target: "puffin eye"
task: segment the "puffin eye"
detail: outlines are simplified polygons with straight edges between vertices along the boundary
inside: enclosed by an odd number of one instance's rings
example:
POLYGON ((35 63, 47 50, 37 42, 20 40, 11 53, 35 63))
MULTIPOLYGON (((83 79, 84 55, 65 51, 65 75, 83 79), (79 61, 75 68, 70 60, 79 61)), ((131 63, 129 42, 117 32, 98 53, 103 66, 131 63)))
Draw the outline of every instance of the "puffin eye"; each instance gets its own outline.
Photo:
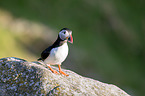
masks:
POLYGON ((65 34, 67 32, 64 31, 63 33, 65 34))

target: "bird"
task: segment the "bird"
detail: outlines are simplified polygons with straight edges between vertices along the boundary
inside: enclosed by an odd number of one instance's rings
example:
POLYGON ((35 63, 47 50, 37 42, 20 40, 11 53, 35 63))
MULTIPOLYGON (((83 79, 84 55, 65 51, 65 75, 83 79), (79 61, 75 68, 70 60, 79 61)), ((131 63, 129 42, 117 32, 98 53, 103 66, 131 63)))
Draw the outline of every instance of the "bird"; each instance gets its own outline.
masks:
POLYGON ((59 33, 57 38, 55 42, 50 46, 43 51, 42 50, 41 56, 38 60, 38 61, 41 60, 44 62, 53 73, 58 74, 58 72, 50 67, 50 65, 58 65, 59 71, 59 73, 64 75, 66 76, 70 76, 61 70, 61 65, 63 61, 64 63, 64 61, 68 55, 69 50, 68 47, 67 42, 72 43, 73 43, 72 30, 71 30, 67 28, 62 28, 59 33))

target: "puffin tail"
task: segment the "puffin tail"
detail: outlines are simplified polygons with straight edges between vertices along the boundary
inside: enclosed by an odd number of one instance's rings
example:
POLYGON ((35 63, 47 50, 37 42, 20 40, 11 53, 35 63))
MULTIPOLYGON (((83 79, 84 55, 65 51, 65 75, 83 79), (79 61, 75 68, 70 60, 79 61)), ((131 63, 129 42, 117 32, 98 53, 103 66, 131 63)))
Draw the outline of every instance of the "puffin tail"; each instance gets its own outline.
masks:
POLYGON ((39 59, 36 60, 38 61, 43 60, 41 59, 43 58, 39 58, 39 59))

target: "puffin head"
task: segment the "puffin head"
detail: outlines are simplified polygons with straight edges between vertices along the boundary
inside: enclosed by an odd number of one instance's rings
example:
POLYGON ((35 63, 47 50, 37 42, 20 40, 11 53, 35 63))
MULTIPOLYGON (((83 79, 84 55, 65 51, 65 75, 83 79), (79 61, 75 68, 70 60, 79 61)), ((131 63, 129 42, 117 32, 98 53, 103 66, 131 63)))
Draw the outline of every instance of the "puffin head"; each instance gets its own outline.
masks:
POLYGON ((60 30, 59 35, 60 39, 62 40, 66 40, 71 43, 73 43, 72 31, 71 30, 67 28, 64 28, 60 30))

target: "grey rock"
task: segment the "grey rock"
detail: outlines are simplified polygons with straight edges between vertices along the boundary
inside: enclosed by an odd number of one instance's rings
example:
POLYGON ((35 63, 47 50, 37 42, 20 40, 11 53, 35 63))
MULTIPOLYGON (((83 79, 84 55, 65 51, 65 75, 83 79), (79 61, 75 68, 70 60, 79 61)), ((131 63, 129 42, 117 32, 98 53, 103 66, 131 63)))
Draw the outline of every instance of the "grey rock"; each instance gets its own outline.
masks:
MULTIPOLYGON (((69 96, 67 95, 74 96, 129 96, 128 94, 119 88, 114 85, 110 84, 106 84, 89 78, 83 77, 69 70, 61 69, 68 74, 70 75, 66 77, 60 74, 56 74, 52 73, 49 69, 44 63, 35 61, 36 62, 28 62, 25 60, 13 57, 7 57, 9 58, 4 58, 0 59, 0 96, 58 96, 69 96)), ((58 67, 50 66, 54 69, 58 71, 58 67)))

